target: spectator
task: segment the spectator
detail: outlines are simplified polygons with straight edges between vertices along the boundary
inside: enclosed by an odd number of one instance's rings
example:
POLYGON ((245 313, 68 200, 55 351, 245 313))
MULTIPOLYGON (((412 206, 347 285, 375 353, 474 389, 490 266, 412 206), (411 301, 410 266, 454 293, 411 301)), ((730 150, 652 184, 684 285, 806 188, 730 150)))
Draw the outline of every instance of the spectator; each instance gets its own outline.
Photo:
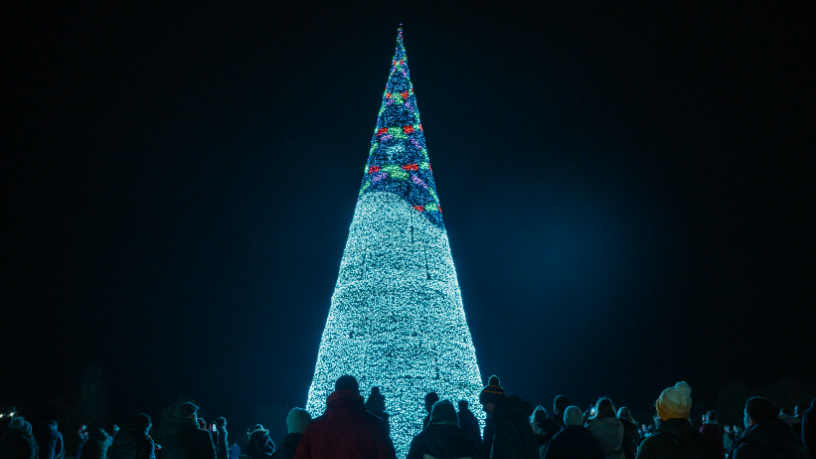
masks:
POLYGON ((415 436, 411 442, 407 459, 440 458, 473 458, 476 452, 476 444, 469 434, 458 426, 457 413, 452 403, 448 400, 437 401, 432 407, 430 423, 425 429, 415 436))
POLYGON ((423 421, 423 429, 429 425, 430 421, 430 415, 432 408, 433 404, 439 401, 439 395, 435 392, 430 392, 425 395, 424 400, 425 407, 427 414, 423 421))
POLYGON ((602 396, 595 405, 595 414, 588 420, 587 427, 590 432, 598 441, 606 459, 624 459, 623 448, 622 446, 624 433, 624 427, 621 421, 617 418, 614 405, 610 399, 602 396))
POLYGON ((215 418, 214 425, 215 428, 211 435, 216 451, 216 459, 228 459, 228 433, 226 429, 227 423, 226 419, 223 417, 215 418))
POLYGON ((82 449, 82 457, 85 459, 106 459, 108 449, 112 442, 113 438, 104 429, 100 428, 91 433, 88 440, 84 445, 82 449))
POLYGON ((38 459, 38 448, 32 432, 32 428, 31 424, 20 417, 12 419, 7 429, 0 438, 0 459, 38 459))
POLYGON ((640 437, 636 423, 630 411, 627 407, 621 407, 618 411, 617 415, 624 428, 624 432, 622 444, 622 448, 625 459, 634 459, 636 455, 638 446, 640 442, 640 437))
POLYGON ((234 442, 232 446, 229 449, 229 458, 232 459, 239 459, 241 455, 241 449, 237 442, 234 442))
POLYGON ((717 450, 724 454, 726 450, 723 443, 723 436, 718 424, 717 416, 715 411, 711 410, 706 413, 705 422, 699 430, 701 435, 715 446, 717 450))
POLYGON ((77 446, 75 454, 75 459, 81 459, 82 453, 82 449, 89 438, 89 434, 87 428, 87 426, 83 424, 80 427, 77 432, 78 437, 77 440, 77 446))
POLYGON ((34 434, 35 440, 39 448, 39 459, 62 459, 65 453, 64 448, 63 436, 57 429, 58 425, 57 421, 53 420, 47 423, 34 426, 34 434))
POLYGON ((557 422, 550 418, 545 408, 539 405, 536 408, 530 418, 530 423, 536 438, 539 453, 539 457, 543 457, 546 451, 547 445, 552 437, 561 429, 557 422))
POLYGON ((112 426, 111 441, 113 441, 120 430, 120 427, 117 425, 115 424, 112 426))
POLYGON ((385 397, 380 392, 380 387, 374 386, 371 390, 369 397, 365 404, 366 407, 370 413, 380 418, 385 424, 388 435, 390 436, 390 430, 389 415, 386 411, 385 404, 385 397))
POLYGON ((560 430, 550 441, 545 454, 544 459, 603 459, 604 455, 597 440, 583 425, 583 414, 578 406, 569 406, 564 409, 563 419, 564 425, 560 430))
POLYGON ((767 400, 761 397, 751 397, 746 402, 744 412, 746 429, 733 449, 732 459, 807 459, 807 455, 801 446, 795 433, 784 420, 779 418, 773 405, 767 400))
POLYGON ((272 457, 274 459, 290 459, 294 458, 296 452, 303 433, 308 425, 311 421, 311 416, 307 410, 300 408, 292 408, 286 417, 286 421, 288 432, 282 443, 280 448, 276 450, 272 457))
MULTIPOLYGON (((528 419, 533 411, 531 405, 516 395, 507 396, 496 375, 490 377, 488 384, 480 393, 480 401, 489 417, 487 421, 492 428, 492 439, 490 453, 490 459, 503 458, 511 458, 530 459, 539 457, 536 439, 528 419)), ((483 446, 488 443, 486 437, 483 446)))
POLYGON ((153 441, 148 435, 152 424, 149 415, 141 413, 134 416, 129 423, 124 425, 114 439, 107 453, 107 459, 153 459, 155 456, 155 446, 153 441))
POLYGON ((359 391, 358 381, 352 376, 344 375, 337 379, 334 392, 328 396, 326 409, 323 415, 312 420, 306 428, 298 445, 295 457, 299 459, 352 458, 371 459, 395 459, 395 449, 381 419, 367 412, 359 391))
POLYGON ((458 401, 458 407, 459 409, 457 414, 458 422, 458 426, 470 435, 477 447, 480 447, 482 443, 481 432, 479 424, 477 419, 473 413, 469 408, 469 402, 463 399, 458 401))
POLYGON ((211 435, 205 430, 200 429, 197 420, 198 405, 186 402, 179 405, 174 414, 175 418, 170 422, 162 450, 163 459, 216 459, 216 454, 211 435))
POLYGON ((734 444, 733 435, 731 431, 731 427, 728 425, 723 425, 723 433, 722 437, 723 447, 726 452, 730 452, 734 444))
POLYGON ((247 458, 252 459, 270 459, 276 448, 275 444, 268 435, 268 430, 264 429, 262 425, 258 424, 251 429, 247 449, 247 458))
POLYGON ((559 395, 555 397, 553 404, 553 419, 559 424, 559 428, 564 426, 564 413, 567 407, 571 405, 570 401, 565 395, 559 395))
POLYGON ((679 382, 675 386, 665 389, 655 403, 658 415, 655 419, 657 426, 657 432, 641 442, 636 459, 721 459, 725 456, 691 427, 689 418, 692 402, 691 395, 691 388, 686 382, 679 382))
POLYGON ((810 408, 805 411, 802 416, 800 437, 803 445, 811 457, 816 457, 816 398, 811 403, 810 408))

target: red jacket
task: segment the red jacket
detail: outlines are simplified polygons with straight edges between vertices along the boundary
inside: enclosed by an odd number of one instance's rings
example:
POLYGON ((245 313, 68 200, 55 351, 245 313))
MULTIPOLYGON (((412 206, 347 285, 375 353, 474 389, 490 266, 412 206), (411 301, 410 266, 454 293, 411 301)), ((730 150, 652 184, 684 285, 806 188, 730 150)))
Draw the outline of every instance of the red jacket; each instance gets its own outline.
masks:
POLYGON ((363 398, 355 391, 343 390, 333 392, 327 399, 327 407, 323 415, 311 421, 304 432, 295 455, 295 459, 344 459, 348 458, 373 459, 396 459, 394 446, 386 431, 386 427, 380 418, 368 413, 363 402, 363 398))

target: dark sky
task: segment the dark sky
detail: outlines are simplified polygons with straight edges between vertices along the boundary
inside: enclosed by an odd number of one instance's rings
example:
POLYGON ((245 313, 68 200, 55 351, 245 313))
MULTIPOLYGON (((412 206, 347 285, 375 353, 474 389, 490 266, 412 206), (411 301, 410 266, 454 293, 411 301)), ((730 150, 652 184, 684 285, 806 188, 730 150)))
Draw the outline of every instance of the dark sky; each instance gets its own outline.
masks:
POLYGON ((559 392, 584 405, 604 394, 621 404, 644 407, 665 387, 686 379, 698 397, 712 398, 718 386, 737 379, 759 386, 786 377, 815 381, 813 155, 815 117, 814 2, 532 2, 490 7, 442 2, 343 4, 264 2, 150 6, 132 2, 24 2, 4 14, 2 33, 2 292, 0 406, 33 406, 69 392, 89 363, 105 368, 113 416, 156 411, 180 395, 194 397, 211 412, 247 421, 256 404, 304 405, 394 48, 397 25, 404 22, 406 48, 465 307, 483 378, 498 373, 506 389, 548 407, 559 392))

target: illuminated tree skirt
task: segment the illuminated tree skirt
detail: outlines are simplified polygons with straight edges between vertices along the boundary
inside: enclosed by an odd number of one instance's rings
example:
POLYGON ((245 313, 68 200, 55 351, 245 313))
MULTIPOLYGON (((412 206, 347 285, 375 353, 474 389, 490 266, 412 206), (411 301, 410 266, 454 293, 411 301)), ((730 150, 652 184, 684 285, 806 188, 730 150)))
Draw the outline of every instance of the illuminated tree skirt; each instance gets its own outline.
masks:
POLYGON ((362 395, 367 396, 372 386, 380 386, 390 415, 391 435, 400 458, 406 456, 410 441, 421 429, 424 416, 424 394, 435 390, 442 399, 467 399, 477 416, 484 417, 478 402, 481 380, 471 336, 467 325, 454 266, 445 229, 431 223, 428 218, 396 194, 385 192, 373 192, 362 195, 357 205, 321 342, 313 381, 308 396, 307 409, 314 417, 323 413, 326 399, 333 389, 334 380, 345 373, 358 377, 362 395))

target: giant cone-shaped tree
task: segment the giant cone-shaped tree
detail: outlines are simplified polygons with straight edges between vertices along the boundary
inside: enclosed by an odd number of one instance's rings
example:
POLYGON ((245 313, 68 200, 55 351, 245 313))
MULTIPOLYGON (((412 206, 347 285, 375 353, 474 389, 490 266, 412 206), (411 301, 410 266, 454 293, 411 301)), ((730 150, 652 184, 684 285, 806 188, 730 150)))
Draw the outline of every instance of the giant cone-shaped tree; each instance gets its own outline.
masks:
POLYGON ((315 416, 322 413, 336 378, 344 374, 357 376, 364 397, 372 386, 379 386, 386 399, 386 409, 390 414, 391 435, 400 458, 406 455, 411 438, 421 430, 424 416, 424 394, 435 390, 442 399, 467 399, 476 413, 481 413, 478 398, 481 382, 474 349, 464 313, 461 296, 430 164, 400 29, 397 45, 357 203, 320 347, 313 381, 309 392, 307 408, 315 416))

